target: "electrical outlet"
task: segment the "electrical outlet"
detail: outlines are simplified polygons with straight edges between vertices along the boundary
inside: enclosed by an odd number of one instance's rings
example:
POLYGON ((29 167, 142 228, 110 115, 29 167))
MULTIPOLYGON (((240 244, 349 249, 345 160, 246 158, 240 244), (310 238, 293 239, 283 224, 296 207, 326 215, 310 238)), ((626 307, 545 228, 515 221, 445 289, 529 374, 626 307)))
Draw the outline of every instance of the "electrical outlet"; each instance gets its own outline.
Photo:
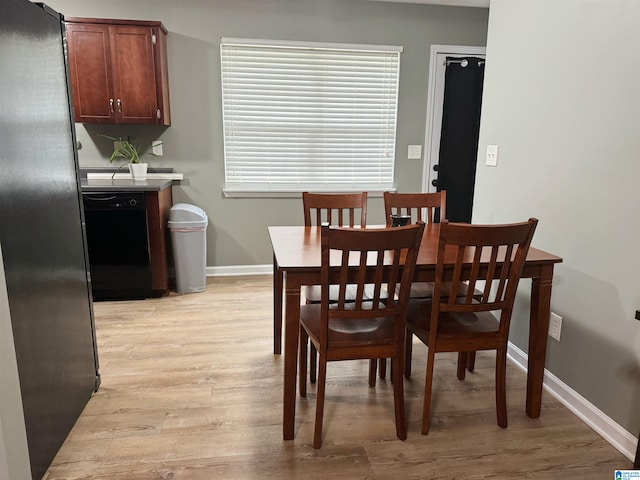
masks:
POLYGON ((558 341, 560 341, 562 321, 562 317, 552 312, 551 311, 550 318, 549 331, 548 335, 558 341))
POLYGON ((409 145, 408 148, 408 153, 407 158, 410 159, 421 159, 422 155, 421 150, 422 145, 409 145))
POLYGON ((156 141, 152 141, 152 151, 154 155, 158 156, 162 156, 163 154, 163 142, 158 140, 154 140, 156 141))

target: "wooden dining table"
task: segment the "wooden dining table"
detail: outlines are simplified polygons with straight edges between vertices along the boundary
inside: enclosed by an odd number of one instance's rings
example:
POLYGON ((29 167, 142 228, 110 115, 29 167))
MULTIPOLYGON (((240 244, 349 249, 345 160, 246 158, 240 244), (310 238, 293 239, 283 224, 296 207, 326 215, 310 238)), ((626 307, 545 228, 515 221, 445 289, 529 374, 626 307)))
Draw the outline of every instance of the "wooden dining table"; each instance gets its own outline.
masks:
MULTIPOLYGON (((269 233, 273 250, 274 274, 274 354, 280 354, 282 349, 283 292, 284 296, 284 375, 283 398, 283 436, 286 441, 295 437, 295 415, 300 302, 301 298, 301 288, 306 285, 320 284, 321 257, 320 252, 320 228, 315 226, 270 226, 269 233)), ((553 274, 555 264, 562 262, 562 258, 532 247, 528 253, 522 278, 531 278, 531 290, 526 401, 526 414, 533 419, 540 416, 550 308, 553 274)), ((417 260, 414 281, 434 282, 439 232, 439 223, 426 225, 417 260)))

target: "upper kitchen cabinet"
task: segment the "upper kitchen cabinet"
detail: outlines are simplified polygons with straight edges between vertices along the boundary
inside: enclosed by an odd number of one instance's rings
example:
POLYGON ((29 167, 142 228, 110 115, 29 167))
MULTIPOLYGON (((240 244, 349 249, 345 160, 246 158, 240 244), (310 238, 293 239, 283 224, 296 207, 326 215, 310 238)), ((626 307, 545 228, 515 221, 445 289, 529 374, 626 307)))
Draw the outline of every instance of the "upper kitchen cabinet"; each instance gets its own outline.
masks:
POLYGON ((67 31, 69 63, 73 101, 76 122, 85 123, 133 124, 171 125, 170 114, 167 57, 167 31, 161 22, 84 18, 67 18, 65 22, 67 31))

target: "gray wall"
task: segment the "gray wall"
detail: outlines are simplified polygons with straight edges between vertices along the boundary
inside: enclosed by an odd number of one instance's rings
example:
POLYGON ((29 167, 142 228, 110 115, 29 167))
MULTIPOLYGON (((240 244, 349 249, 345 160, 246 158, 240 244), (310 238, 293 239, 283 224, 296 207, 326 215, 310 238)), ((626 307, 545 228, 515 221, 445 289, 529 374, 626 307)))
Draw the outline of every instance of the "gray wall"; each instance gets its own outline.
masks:
MULTIPOLYGON (((169 68, 172 121, 171 127, 106 127, 77 125, 78 138, 84 146, 79 153, 81 166, 105 166, 110 150, 109 142, 96 134, 132 136, 143 145, 159 137, 164 143, 164 156, 161 160, 150 157, 154 166, 171 166, 187 177, 174 191, 174 201, 193 203, 208 211, 210 222, 208 233, 208 266, 260 265, 270 264, 272 259, 267 225, 303 224, 300 198, 274 199, 223 198, 222 191, 224 180, 220 90, 219 41, 221 37, 234 37, 402 45, 397 151, 396 185, 400 191, 421 191, 422 164, 420 160, 406 160, 407 144, 423 144, 425 127, 430 44, 486 45, 488 9, 374 2, 355 0, 121 0, 49 0, 48 4, 68 17, 74 16, 160 20, 168 29, 169 68)), ((383 223, 382 202, 379 197, 369 202, 370 223, 383 223)))
MULTIPOLYGON (((633 318, 640 305, 639 201, 640 153, 640 3, 634 0, 540 1, 491 0, 482 119, 473 221, 477 223, 523 220, 533 215, 541 220, 532 244, 564 258, 554 277, 552 310, 563 317, 561 341, 549 340, 546 368, 635 436, 640 429, 640 323, 633 318), (483 166, 486 144, 499 144, 498 167, 483 166)), ((528 293, 524 288, 521 308, 517 309, 511 339, 526 351, 528 293)))
POLYGON ((31 479, 31 473, 21 394, 9 306, 1 248, 0 250, 0 391, 0 480, 26 480, 31 479))

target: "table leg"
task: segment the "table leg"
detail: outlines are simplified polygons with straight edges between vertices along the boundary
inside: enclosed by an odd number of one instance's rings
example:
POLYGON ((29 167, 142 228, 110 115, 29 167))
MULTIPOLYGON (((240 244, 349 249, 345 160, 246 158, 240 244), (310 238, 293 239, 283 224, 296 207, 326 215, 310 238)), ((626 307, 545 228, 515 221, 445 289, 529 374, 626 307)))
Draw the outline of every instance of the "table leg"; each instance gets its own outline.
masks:
POLYGON ((281 354, 282 334, 282 321, 283 287, 283 272, 279 267, 274 254, 273 263, 273 282, 274 296, 273 300, 274 304, 273 309, 274 350, 274 354, 281 354))
POLYGON ((290 440, 294 439, 295 431, 295 413, 298 347, 299 335, 300 295, 300 285, 292 285, 287 276, 285 291, 286 293, 285 316, 284 368, 283 417, 283 436, 285 440, 290 440))
POLYGON ((532 279, 529 340, 526 409, 527 415, 532 418, 540 417, 545 364, 550 311, 553 270, 553 264, 541 267, 541 277, 532 279))

